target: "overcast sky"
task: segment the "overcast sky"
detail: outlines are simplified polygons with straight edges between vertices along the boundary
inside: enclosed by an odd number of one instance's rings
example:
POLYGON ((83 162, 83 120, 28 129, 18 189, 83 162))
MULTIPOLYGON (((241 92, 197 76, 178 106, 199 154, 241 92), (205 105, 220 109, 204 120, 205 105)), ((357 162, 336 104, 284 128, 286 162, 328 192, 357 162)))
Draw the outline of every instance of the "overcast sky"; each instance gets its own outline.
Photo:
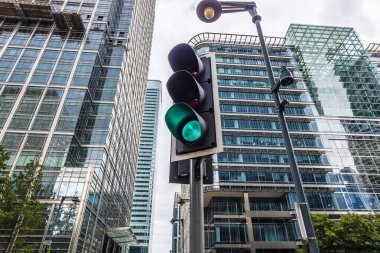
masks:
MULTIPOLYGON (((163 84, 162 93, 162 109, 157 146, 158 154, 157 160, 154 220, 153 241, 152 253, 168 253, 171 248, 171 223, 174 193, 180 190, 178 185, 168 184, 170 136, 163 120, 164 115, 171 104, 171 101, 166 90, 166 82, 172 73, 167 61, 168 51, 178 43, 187 42, 196 34, 204 32, 212 32, 257 35, 255 28, 248 13, 230 14, 225 14, 214 23, 208 24, 200 22, 195 13, 196 6, 199 0, 157 0, 156 7, 156 16, 149 76, 149 79, 161 80, 163 84)), ((354 27, 365 46, 372 42, 380 43, 380 0, 257 0, 258 12, 262 17, 261 25, 265 36, 284 36, 288 28, 289 24, 293 23, 336 26, 354 27)))

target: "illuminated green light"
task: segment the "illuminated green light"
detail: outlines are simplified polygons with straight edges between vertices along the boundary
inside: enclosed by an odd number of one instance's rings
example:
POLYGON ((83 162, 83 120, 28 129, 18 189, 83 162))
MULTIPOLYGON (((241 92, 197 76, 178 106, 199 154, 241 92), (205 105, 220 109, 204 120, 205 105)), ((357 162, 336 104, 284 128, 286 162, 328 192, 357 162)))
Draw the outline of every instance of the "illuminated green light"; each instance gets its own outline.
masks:
POLYGON ((177 103, 170 107, 165 116, 165 121, 170 131, 175 138, 181 142, 191 145, 196 144, 203 139, 207 131, 207 126, 204 121, 204 119, 195 112, 188 104, 184 103, 177 103))
POLYGON ((199 121, 195 120, 189 122, 183 127, 182 131, 182 135, 185 140, 191 142, 195 141, 201 138, 202 136, 202 131, 201 126, 199 121))

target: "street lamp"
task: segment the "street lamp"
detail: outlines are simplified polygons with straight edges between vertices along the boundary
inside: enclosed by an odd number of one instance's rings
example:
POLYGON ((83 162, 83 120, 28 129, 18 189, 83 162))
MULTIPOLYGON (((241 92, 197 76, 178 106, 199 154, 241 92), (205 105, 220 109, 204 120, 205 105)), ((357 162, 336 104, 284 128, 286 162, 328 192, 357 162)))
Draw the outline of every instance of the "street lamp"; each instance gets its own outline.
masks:
POLYGON ((43 251, 45 247, 50 247, 52 243, 52 239, 54 228, 56 224, 57 220, 60 215, 62 207, 63 204, 65 200, 71 200, 75 205, 79 203, 80 203, 80 199, 76 196, 62 196, 60 201, 56 215, 55 214, 52 226, 52 230, 48 237, 48 239, 43 242, 43 251))
POLYGON ((311 253, 319 253, 319 250, 315 234, 309 212, 309 210, 302 184, 301 177, 296 160, 286 121, 284 114, 285 107, 290 103, 286 100, 280 101, 279 90, 280 86, 287 86, 293 83, 294 79, 290 72, 285 66, 281 67, 279 80, 276 84, 274 77, 273 72, 260 23, 262 17, 257 14, 257 7, 254 1, 246 2, 218 1, 216 0, 202 0, 197 7, 197 15, 202 22, 210 23, 215 21, 220 17, 222 13, 230 13, 248 11, 252 18, 252 21, 256 26, 267 71, 275 104, 278 109, 278 117, 286 149, 293 178, 301 212, 311 253))

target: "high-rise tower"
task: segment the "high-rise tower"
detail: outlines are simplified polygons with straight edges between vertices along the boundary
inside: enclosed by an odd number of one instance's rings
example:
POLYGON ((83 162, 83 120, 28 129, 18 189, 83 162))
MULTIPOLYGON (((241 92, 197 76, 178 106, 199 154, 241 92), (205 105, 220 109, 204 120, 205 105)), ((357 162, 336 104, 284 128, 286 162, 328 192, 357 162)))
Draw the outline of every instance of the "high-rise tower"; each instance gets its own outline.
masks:
POLYGON ((380 76, 380 43, 372 43, 368 45, 367 50, 370 55, 373 62, 377 68, 377 71, 380 76))
POLYGON ((155 176, 157 135, 158 127, 159 114, 161 102, 161 82, 150 80, 148 83, 145 97, 143 118, 141 131, 139 152, 135 185, 132 210, 131 227, 139 242, 139 245, 131 247, 130 253, 143 253, 154 252, 150 250, 153 227, 153 223, 152 218, 155 176))
MULTIPOLYGON (((280 90, 280 97, 289 101, 285 113, 302 179, 311 212, 325 213, 335 217, 351 212, 366 213, 380 210, 379 200, 380 148, 379 93, 380 87, 378 74, 369 53, 362 45, 355 31, 351 28, 299 25, 291 25, 285 37, 265 37, 275 76, 279 76, 280 66, 287 66, 293 73, 297 82, 280 90)), ((205 227, 206 249, 214 253, 293 253, 301 239, 294 211, 296 196, 285 148, 280 129, 267 75, 258 37, 243 35, 203 33, 192 38, 189 43, 199 53, 214 52, 216 56, 224 151, 214 156, 214 185, 204 186, 205 227)), ((184 246, 179 251, 188 253, 188 236, 185 228, 177 238, 186 242, 177 243, 184 246)), ((184 228, 188 226, 188 204, 184 203, 179 219, 184 219, 184 228)), ((182 197, 186 199, 189 193, 183 188, 182 197)))
MULTIPOLYGON (((49 207, 46 214, 47 224, 39 230, 27 232, 29 241, 40 244, 52 235, 52 252, 123 252, 128 244, 130 231, 128 227, 130 222, 133 190, 137 161, 139 140, 154 18, 155 0, 96 0, 6 1, 0 0, 0 143, 10 152, 11 158, 8 163, 11 172, 17 172, 30 160, 39 156, 43 175, 39 196, 49 207), (80 203, 74 203, 70 197, 79 197, 80 203), (62 209, 57 208, 63 198, 62 209)), ((0 253, 6 248, 8 231, 1 230, 0 253)))

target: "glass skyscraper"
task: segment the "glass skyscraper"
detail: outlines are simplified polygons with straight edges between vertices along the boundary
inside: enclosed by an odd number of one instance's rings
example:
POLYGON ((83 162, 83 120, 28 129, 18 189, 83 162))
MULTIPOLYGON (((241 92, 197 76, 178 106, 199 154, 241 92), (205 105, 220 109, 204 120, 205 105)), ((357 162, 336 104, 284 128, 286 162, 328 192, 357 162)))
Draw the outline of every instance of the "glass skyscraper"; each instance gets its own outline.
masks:
POLYGON ((369 53, 373 62, 377 68, 377 71, 379 75, 380 73, 380 43, 372 43, 368 45, 367 50, 369 53))
MULTIPOLYGON (((380 210, 379 199, 380 179, 380 122, 379 118, 380 100, 379 76, 375 64, 375 52, 369 52, 362 44, 353 28, 301 25, 290 25, 285 37, 265 37, 275 76, 279 76, 280 66, 288 66, 297 81, 289 87, 281 87, 280 96, 290 102, 285 111, 286 117, 311 212, 329 214, 332 219, 352 211, 365 214, 380 210)), ((300 234, 294 211, 296 196, 283 141, 272 96, 258 36, 203 33, 193 37, 189 43, 200 55, 207 52, 215 52, 216 59, 224 148, 224 152, 213 156, 214 184, 204 188, 206 252, 219 253, 291 253, 299 246, 300 234)), ((187 225, 188 208, 182 208, 180 215, 187 225)), ((188 252, 188 239, 177 245, 184 245, 180 252, 188 252)), ((187 199, 188 191, 184 187, 183 197, 187 199)), ((184 229, 184 235, 177 238, 188 238, 184 229)))
POLYGON ((151 252, 151 237, 153 229, 152 213, 153 205, 156 159, 156 151, 158 124, 161 101, 161 81, 148 81, 145 97, 143 120, 142 122, 137 170, 133 200, 131 223, 131 227, 139 242, 138 246, 132 246, 130 252, 133 253, 146 253, 151 252))
MULTIPOLYGON (((132 237, 129 227, 141 125, 154 18, 155 0, 35 0, 22 2, 0 0, 0 142, 10 154, 9 168, 12 173, 22 170, 28 161, 38 157, 42 166, 42 183, 39 193, 40 200, 49 205, 46 211, 46 224, 35 231, 19 231, 28 237, 28 242, 40 245, 52 234, 52 252, 125 252, 132 237), (62 197, 66 197, 60 211, 58 207, 62 197), (74 203, 71 197, 79 197, 80 203, 74 203)), ((4 252, 7 247, 10 230, 2 228, 1 233, 0 252, 4 252)))

